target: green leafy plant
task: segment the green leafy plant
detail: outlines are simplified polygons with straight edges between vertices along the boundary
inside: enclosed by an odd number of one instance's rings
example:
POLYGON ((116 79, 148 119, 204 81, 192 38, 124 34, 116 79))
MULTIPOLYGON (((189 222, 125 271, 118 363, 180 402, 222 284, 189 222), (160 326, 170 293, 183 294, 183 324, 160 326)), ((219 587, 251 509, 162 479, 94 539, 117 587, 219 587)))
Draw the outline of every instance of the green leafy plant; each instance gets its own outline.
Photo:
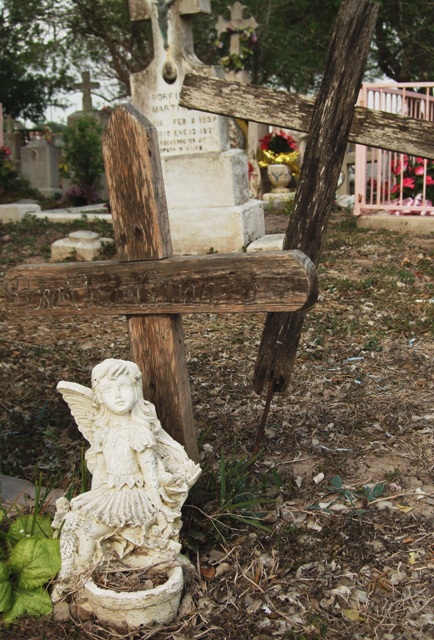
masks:
POLYGON ((0 202, 2 203, 12 201, 18 197, 26 197, 35 195, 35 191, 31 187, 29 182, 23 176, 19 175, 11 158, 11 154, 10 149, 6 146, 0 146, 0 202))
POLYGON ((60 568, 60 556, 59 541, 53 538, 53 531, 51 527, 51 517, 47 515, 41 515, 36 508, 34 513, 29 515, 19 515, 15 518, 10 518, 3 506, 0 506, 0 542, 0 611, 6 624, 10 624, 18 618, 26 615, 37 616, 49 614, 52 610, 52 605, 50 597, 45 586, 56 575, 60 568))
POLYGON ((339 502, 342 498, 351 508, 351 515, 360 515, 367 512, 365 508, 358 508, 356 503, 361 500, 364 506, 366 506, 383 495, 385 484, 384 482, 378 483, 373 486, 368 485, 357 489, 350 488, 346 486, 340 476, 334 476, 332 479, 326 495, 332 494, 336 494, 337 498, 333 500, 326 506, 315 504, 308 507, 309 510, 316 510, 323 511, 327 513, 331 513, 330 507, 339 502))
POLYGON ((248 68, 251 57, 253 56, 255 47, 257 43, 257 36, 255 31, 250 27, 237 29, 229 26, 219 37, 215 44, 216 48, 224 55, 220 55, 220 62, 225 69, 229 71, 240 71, 248 68), (230 40, 233 35, 238 35, 240 44, 240 53, 230 53, 230 40))
POLYGON ((64 133, 65 155, 68 171, 75 184, 70 191, 70 198, 78 201, 74 204, 91 204, 97 200, 97 190, 101 183, 101 176, 104 170, 101 141, 102 125, 92 116, 83 116, 71 124, 64 133))
POLYGON ((259 454, 252 458, 244 457, 238 460, 227 460, 222 452, 219 464, 216 468, 210 463, 205 465, 201 478, 191 491, 189 502, 186 506, 188 513, 189 520, 184 529, 191 529, 187 535, 204 542, 210 535, 223 540, 233 530, 238 531, 240 526, 245 527, 252 527, 267 532, 271 530, 265 519, 271 508, 275 506, 280 493, 282 481, 276 470, 272 470, 259 478, 253 472, 254 466, 259 454), (197 513, 201 514, 199 518, 195 517, 197 513))

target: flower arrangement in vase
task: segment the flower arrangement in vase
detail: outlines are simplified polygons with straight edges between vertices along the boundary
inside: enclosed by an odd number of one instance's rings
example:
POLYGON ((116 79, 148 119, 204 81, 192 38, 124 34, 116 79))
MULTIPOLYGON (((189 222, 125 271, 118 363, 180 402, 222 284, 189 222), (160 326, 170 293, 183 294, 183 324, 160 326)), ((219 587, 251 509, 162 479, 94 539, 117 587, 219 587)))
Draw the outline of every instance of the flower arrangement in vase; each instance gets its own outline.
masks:
POLYGON ((267 174, 270 181, 273 186, 272 193, 280 193, 288 191, 287 187, 291 180, 293 175, 298 178, 300 171, 298 160, 300 154, 295 139, 283 131, 273 131, 265 136, 260 141, 260 147, 257 152, 258 166, 262 168, 267 167, 267 174))

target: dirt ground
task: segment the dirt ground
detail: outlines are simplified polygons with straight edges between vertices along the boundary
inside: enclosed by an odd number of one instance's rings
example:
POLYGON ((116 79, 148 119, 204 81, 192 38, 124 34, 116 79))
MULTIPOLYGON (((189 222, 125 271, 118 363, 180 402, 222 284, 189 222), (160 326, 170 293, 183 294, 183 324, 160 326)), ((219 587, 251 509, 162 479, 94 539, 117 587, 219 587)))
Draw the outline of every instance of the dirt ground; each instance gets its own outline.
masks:
MULTIPOLYGON (((264 403, 251 389, 252 374, 264 316, 186 316, 184 322, 189 369, 203 473, 185 509, 183 543, 195 569, 177 618, 168 629, 143 629, 135 635, 103 629, 93 621, 76 618, 25 620, 0 632, 8 640, 50 640, 114 638, 196 639, 340 639, 383 640, 434 638, 434 377, 434 233, 418 236, 356 229, 352 216, 341 210, 334 212, 320 266, 320 299, 308 314, 290 389, 273 399, 260 455, 251 465, 250 457, 264 403)), ((106 357, 130 358, 126 319, 58 319, 22 318, 6 309, 0 296, 0 429, 1 472, 34 480, 42 473, 45 483, 79 489, 82 440, 55 386, 60 378, 89 385, 91 368, 106 357)), ((65 234, 65 227, 31 223, 23 226, 0 225, 1 277, 14 264, 47 260, 49 243, 65 234)), ((267 232, 283 231, 287 223, 285 216, 268 216, 267 232)))

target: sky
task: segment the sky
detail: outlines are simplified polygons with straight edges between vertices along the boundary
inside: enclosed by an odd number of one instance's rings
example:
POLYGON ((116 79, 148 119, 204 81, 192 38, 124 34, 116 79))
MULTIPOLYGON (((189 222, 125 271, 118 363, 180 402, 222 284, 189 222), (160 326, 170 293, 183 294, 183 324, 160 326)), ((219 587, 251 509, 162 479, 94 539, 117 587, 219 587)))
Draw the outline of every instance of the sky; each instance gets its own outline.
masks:
MULTIPOLYGON (((68 92, 67 96, 62 96, 63 100, 70 105, 64 109, 56 107, 48 107, 45 113, 46 119, 49 122, 57 122, 65 124, 67 123, 67 117, 73 113, 82 110, 82 93, 78 91, 76 92, 68 92)), ((96 109, 100 109, 104 106, 109 102, 92 93, 92 106, 96 109)))

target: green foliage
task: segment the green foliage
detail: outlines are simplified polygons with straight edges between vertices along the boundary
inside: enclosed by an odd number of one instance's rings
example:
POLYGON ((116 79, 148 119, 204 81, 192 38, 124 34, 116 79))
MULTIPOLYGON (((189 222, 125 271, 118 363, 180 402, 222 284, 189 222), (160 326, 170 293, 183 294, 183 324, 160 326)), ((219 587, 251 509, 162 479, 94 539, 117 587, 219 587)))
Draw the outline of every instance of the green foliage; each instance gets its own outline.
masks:
POLYGON ((60 568, 60 558, 59 541, 52 538, 51 520, 50 516, 38 514, 37 509, 30 515, 20 515, 10 522, 2 509, 3 523, 7 520, 8 528, 0 532, 2 541, 1 550, 1 556, 4 560, 0 564, 0 610, 3 614, 3 621, 8 624, 25 615, 37 616, 49 614, 52 610, 52 604, 48 593, 44 586, 56 575, 60 568))
POLYGON ((22 197, 34 195, 34 191, 30 186, 29 182, 16 171, 14 166, 10 159, 10 152, 9 148, 5 146, 0 146, 0 203, 3 203, 15 200, 18 197, 22 197))
MULTIPOLYGON (((127 0, 64 0, 60 3, 55 0, 3 0, 4 7, 0 11, 0 99, 12 115, 24 115, 34 120, 53 99, 55 90, 73 84, 67 73, 70 62, 78 69, 84 69, 91 61, 94 77, 115 80, 117 85, 110 89, 111 99, 130 95, 130 75, 147 67, 153 58, 154 47, 150 20, 131 21, 127 0)), ((230 21, 227 0, 213 0, 211 16, 193 16, 194 42, 197 56, 207 64, 224 64, 230 69, 248 69, 254 84, 277 87, 300 92, 313 92, 318 89, 323 73, 340 0, 244 0, 244 17, 254 16, 258 24, 254 34, 245 28, 241 33, 241 50, 239 54, 229 54, 229 33, 223 33, 218 47, 215 25, 218 14, 230 21)), ((384 74, 398 81, 431 80, 434 74, 434 23, 431 0, 416 0, 404 3, 399 0, 379 0, 380 10, 369 64, 371 77, 384 74)))
POLYGON ((87 200, 91 200, 90 196, 86 196, 86 190, 98 188, 100 185, 101 175, 104 170, 101 141, 102 126, 93 116, 83 116, 71 124, 64 133, 65 151, 65 155, 67 162, 68 170, 74 181, 81 189, 87 200))
POLYGON ((369 485, 354 489, 345 486, 340 476, 334 476, 328 488, 328 494, 336 494, 337 498, 331 501, 326 508, 323 504, 315 504, 308 507, 311 510, 317 510, 330 513, 330 506, 337 503, 342 499, 351 506, 350 515, 360 515, 366 512, 366 508, 358 508, 357 501, 362 501, 363 507, 367 506, 372 502, 382 496, 385 486, 384 482, 378 483, 373 486, 369 485))
POLYGON ((378 65, 382 72, 392 79, 398 82, 432 81, 434 77, 434 16, 432 0, 413 0, 409 2, 403 2, 399 0, 381 0, 375 34, 375 43, 374 54, 378 65))
MULTIPOLYGON (((325 63, 330 39, 336 15, 340 2, 336 0, 325 2, 321 0, 281 0, 247 0, 242 3, 246 6, 244 17, 253 16, 259 25, 256 30, 257 42, 252 43, 250 37, 247 42, 248 56, 242 51, 241 67, 247 69, 250 73, 253 84, 272 86, 304 92, 318 88, 325 63)), ((229 22, 230 16, 225 0, 214 0, 212 4, 213 16, 207 17, 195 18, 194 24, 196 50, 200 59, 209 64, 219 64, 222 53, 220 48, 213 46, 217 38, 215 28, 216 16, 221 15, 229 22)))
POLYGON ((35 122, 43 118, 46 107, 51 104, 60 104, 55 97, 57 91, 68 86, 71 80, 67 72, 67 64, 65 60, 65 50, 55 22, 55 6, 50 0, 3 0, 0 7, 0 102, 5 112, 15 118, 27 118, 35 122))
POLYGON ((281 488, 281 478, 275 470, 258 478, 254 471, 254 466, 258 456, 251 458, 244 457, 238 460, 227 460, 222 452, 218 469, 209 463, 204 466, 202 475, 190 493, 189 502, 186 506, 189 518, 183 529, 188 530, 189 544, 194 544, 194 539, 203 542, 210 538, 224 539, 232 531, 239 531, 240 527, 251 527, 267 532, 272 531, 264 519, 268 512, 275 507, 281 488))
POLYGON ((58 23, 62 25, 63 32, 70 57, 77 68, 82 68, 92 63, 93 75, 99 78, 116 79, 118 84, 115 98, 130 95, 130 74, 143 70, 151 61, 153 54, 151 21, 131 21, 128 2, 124 0, 65 0, 61 5, 55 0, 48 0, 52 6, 57 7, 58 23))

